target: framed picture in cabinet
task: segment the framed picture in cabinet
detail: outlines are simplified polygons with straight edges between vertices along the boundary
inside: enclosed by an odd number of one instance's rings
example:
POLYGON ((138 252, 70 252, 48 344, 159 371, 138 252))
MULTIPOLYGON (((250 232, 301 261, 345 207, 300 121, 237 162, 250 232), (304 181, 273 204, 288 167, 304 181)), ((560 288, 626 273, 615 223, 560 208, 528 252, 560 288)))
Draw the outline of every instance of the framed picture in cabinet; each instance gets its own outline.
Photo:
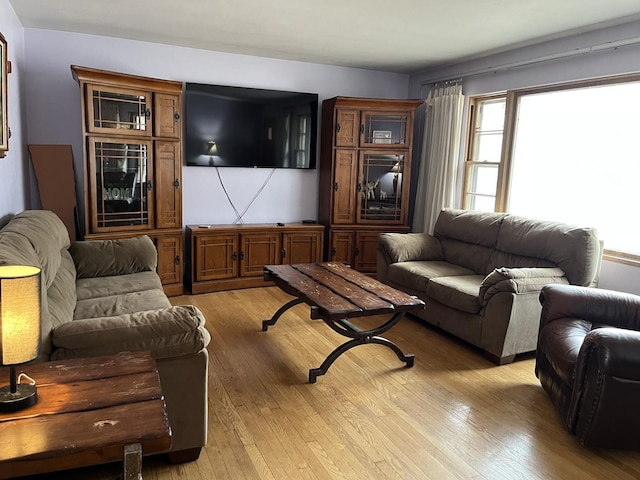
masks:
POLYGON ((392 133, 391 131, 381 130, 374 130, 372 133, 373 143, 382 144, 391 144, 392 138, 391 140, 392 133))
POLYGON ((9 63, 7 55, 7 44, 4 37, 0 32, 0 158, 4 157, 8 149, 9 129, 7 115, 7 85, 9 69, 9 63))

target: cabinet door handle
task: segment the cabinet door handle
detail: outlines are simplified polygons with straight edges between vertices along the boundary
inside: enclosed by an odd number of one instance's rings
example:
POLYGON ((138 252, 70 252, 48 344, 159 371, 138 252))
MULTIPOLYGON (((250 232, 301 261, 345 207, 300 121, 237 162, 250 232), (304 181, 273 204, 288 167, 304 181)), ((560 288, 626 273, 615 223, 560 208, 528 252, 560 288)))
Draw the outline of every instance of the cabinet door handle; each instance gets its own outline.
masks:
POLYGON ((334 246, 331 250, 331 253, 332 257, 335 257, 337 252, 336 248, 334 246))
POLYGON ((147 117, 145 118, 150 118, 151 116, 151 111, 150 109, 146 109, 146 112, 145 110, 144 115, 147 117))
POLYGON ((175 179, 174 184, 174 186, 177 190, 180 186, 180 183, 178 179, 175 179))
POLYGON ((281 253, 282 259, 286 258, 287 252, 285 248, 283 248, 285 247, 281 248, 281 253))
POLYGON ((358 183, 357 188, 358 192, 362 192, 363 191, 362 184, 358 183))
POLYGON ((175 112, 174 115, 174 122, 176 123, 178 122, 180 118, 180 114, 177 112, 175 112))
POLYGON ((241 261, 245 259, 245 254, 244 252, 240 252, 240 259, 241 261))
POLYGON ((238 253, 237 252, 233 252, 232 257, 232 261, 237 261, 238 257, 238 253))
POLYGON ((334 191, 338 192, 337 191, 339 190, 339 186, 338 182, 335 182, 334 185, 334 191))
POLYGON ((176 265, 180 265, 180 262, 181 260, 179 255, 176 255, 175 258, 175 263, 176 265))
POLYGON ((151 191, 153 187, 152 183, 150 180, 146 182, 146 186, 148 191, 151 191))
POLYGON ((363 124, 361 124, 360 129, 360 133, 363 134, 364 134, 365 130, 365 125, 363 124))
POLYGON ((339 133, 341 129, 341 127, 340 123, 337 123, 336 126, 336 132, 339 133))
POLYGON ((358 256, 359 254, 359 250, 357 247, 355 250, 355 256, 358 256))

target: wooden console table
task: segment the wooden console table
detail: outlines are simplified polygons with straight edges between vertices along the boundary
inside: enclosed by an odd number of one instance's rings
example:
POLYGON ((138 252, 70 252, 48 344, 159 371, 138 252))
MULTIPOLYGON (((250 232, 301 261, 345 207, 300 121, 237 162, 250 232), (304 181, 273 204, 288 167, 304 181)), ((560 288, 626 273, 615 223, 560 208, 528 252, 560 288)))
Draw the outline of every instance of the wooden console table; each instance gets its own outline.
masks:
MULTIPOLYGON (((148 352, 126 352, 111 356, 85 358, 25 365, 21 370, 36 381, 38 400, 36 404, 18 412, 0 413, 0 479, 63 470, 124 460, 125 478, 141 478, 141 455, 167 451, 171 445, 171 433, 155 361, 148 352)), ((7 369, 0 369, 0 378, 8 378, 7 369)))
POLYGON ((423 301, 393 288, 352 269, 347 265, 339 263, 311 263, 292 265, 267 265, 264 271, 265 280, 273 280, 282 290, 296 298, 284 305, 268 320, 263 321, 262 330, 266 331, 268 327, 274 325, 284 312, 297 304, 305 303, 311 306, 311 319, 322 319, 328 326, 341 335, 353 339, 340 346, 330 353, 320 367, 309 370, 309 383, 315 383, 317 376, 324 375, 335 360, 346 351, 358 345, 373 343, 384 345, 392 349, 401 361, 405 362, 407 367, 412 367, 414 363, 414 354, 404 354, 398 346, 380 335, 394 326, 406 312, 421 310, 425 305, 423 301), (390 314, 381 324, 376 323, 371 328, 363 329, 350 322, 349 318, 375 316, 373 315, 390 314))
POLYGON ((263 279, 263 270, 265 265, 317 262, 322 260, 324 225, 293 223, 284 225, 270 224, 206 225, 188 225, 186 229, 187 233, 187 275, 186 283, 192 294, 196 294, 224 290, 268 286, 273 284, 263 279))

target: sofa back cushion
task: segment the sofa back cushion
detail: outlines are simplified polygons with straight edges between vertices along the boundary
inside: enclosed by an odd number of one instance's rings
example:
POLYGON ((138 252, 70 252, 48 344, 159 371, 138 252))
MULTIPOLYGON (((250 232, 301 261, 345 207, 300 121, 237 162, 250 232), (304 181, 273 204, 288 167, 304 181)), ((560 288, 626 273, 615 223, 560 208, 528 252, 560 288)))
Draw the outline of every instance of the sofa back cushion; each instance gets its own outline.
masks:
POLYGON ((600 263, 601 251, 600 243, 595 228, 579 227, 558 222, 542 221, 508 214, 503 220, 496 247, 489 263, 487 273, 496 268, 505 266, 510 267, 548 267, 555 266, 560 267, 571 284, 582 285, 589 285, 597 275, 600 263))
POLYGON ((574 226, 558 222, 544 221, 503 213, 466 211, 467 210, 445 209, 440 213, 434 229, 434 236, 440 240, 445 261, 468 268, 479 274, 487 275, 496 268, 507 267, 513 268, 532 267, 558 267, 562 269, 570 283, 578 285, 590 285, 596 280, 601 260, 601 246, 594 228, 574 226))
POLYGON ((434 236, 441 241, 445 261, 468 268, 479 274, 486 274, 490 256, 496 245, 502 222, 505 213, 480 212, 450 209, 443 209, 439 215, 434 230, 434 236))
POLYGON ((68 251, 69 237, 65 225, 53 212, 40 210, 28 210, 16 215, 0 231, 0 265, 30 265, 42 269, 42 296, 41 359, 48 359, 52 349, 51 340, 51 328, 72 320, 76 303, 75 266, 68 251))
POLYGON ((146 271, 155 271, 157 266, 157 250, 150 237, 144 235, 138 237, 97 241, 83 241, 75 242, 69 250, 75 263, 78 279, 124 275, 146 271))
POLYGON ((67 250, 70 245, 68 232, 64 224, 56 214, 50 211, 42 210, 28 210, 15 215, 3 229, 2 232, 14 232, 27 238, 31 244, 32 249, 40 260, 37 266, 41 268, 47 289, 51 286, 56 276, 61 263, 61 250, 67 250))

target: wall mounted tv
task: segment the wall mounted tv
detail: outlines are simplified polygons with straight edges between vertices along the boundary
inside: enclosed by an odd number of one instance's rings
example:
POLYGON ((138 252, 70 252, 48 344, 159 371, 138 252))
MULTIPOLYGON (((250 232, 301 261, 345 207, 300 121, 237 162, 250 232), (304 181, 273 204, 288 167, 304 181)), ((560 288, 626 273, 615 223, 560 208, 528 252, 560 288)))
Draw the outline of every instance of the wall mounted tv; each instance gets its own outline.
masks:
POLYGON ((285 168, 312 169, 316 167, 316 150, 318 111, 318 94, 190 83, 185 84, 186 164, 192 166, 285 168))

